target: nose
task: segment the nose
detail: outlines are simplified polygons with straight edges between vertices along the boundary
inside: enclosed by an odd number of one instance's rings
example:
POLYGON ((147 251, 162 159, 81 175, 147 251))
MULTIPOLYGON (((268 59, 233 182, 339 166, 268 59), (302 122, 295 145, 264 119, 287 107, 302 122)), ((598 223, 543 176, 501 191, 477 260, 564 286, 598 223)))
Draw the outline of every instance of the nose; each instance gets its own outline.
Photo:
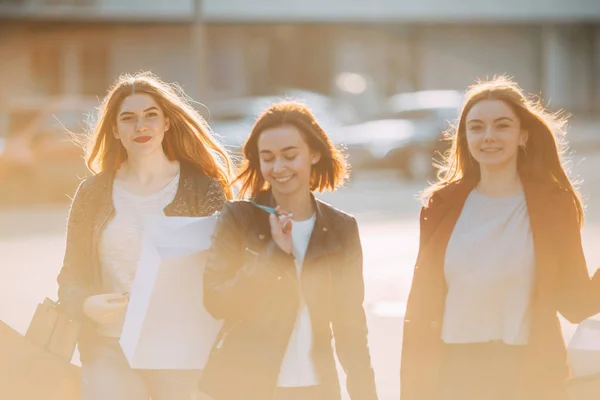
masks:
POLYGON ((489 126, 485 131, 484 140, 487 141, 493 140, 494 136, 494 130, 493 126, 489 126))
POLYGON ((138 118, 136 122, 135 129, 138 132, 144 131, 143 130, 145 126, 144 119, 142 118, 138 118))
POLYGON ((273 172, 277 173, 285 169, 284 168, 283 162, 280 158, 276 158, 273 165, 273 172))

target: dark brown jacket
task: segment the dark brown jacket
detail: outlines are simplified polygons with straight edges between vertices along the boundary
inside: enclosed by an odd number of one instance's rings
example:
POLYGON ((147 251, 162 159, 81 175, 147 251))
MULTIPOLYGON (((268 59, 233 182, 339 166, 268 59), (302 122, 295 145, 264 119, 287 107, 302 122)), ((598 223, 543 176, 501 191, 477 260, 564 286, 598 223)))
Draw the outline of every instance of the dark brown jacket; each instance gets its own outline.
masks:
MULTIPOLYGON (((82 310, 85 299, 91 295, 103 293, 103 284, 98 252, 98 241, 107 223, 114 216, 114 208, 112 200, 114 173, 104 172, 84 180, 80 185, 74 197, 69 214, 67 231, 66 250, 62 269, 57 279, 59 285, 58 292, 59 301, 64 310, 84 323, 83 330, 78 345, 82 362, 84 362, 90 346, 94 345, 96 323, 84 315, 82 310)), ((173 202, 164 209, 166 216, 208 216, 220 210, 227 199, 219 181, 208 177, 193 166, 182 163, 178 188, 173 202)))
MULTIPOLYGON (((367 325, 363 307, 364 289, 362 252, 357 223, 354 218, 318 200, 314 200, 316 209, 316 220, 305 258, 299 281, 293 257, 280 249, 271 238, 268 214, 246 201, 228 202, 219 217, 204 276, 204 305, 215 318, 225 320, 205 369, 200 386, 202 390, 216 400, 271 399, 276 388, 281 364, 299 311, 301 289, 309 310, 313 332, 312 357, 318 377, 326 392, 327 399, 340 399, 340 390, 332 343, 335 337, 336 351, 347 376, 347 388, 352 400, 373 400, 377 398, 367 339, 367 325)), ((256 201, 273 207, 275 201, 269 192, 265 192, 256 201)))
MULTIPOLYGON (((541 182, 523 174, 522 179, 533 237, 536 265, 531 332, 521 373, 520 394, 522 400, 566 400, 565 385, 568 374, 567 356, 557 313, 561 313, 570 322, 577 323, 588 317, 600 312, 600 275, 598 271, 590 281, 581 245, 580 227, 577 220, 573 194, 555 183, 541 182)), ((449 239, 468 195, 477 183, 473 180, 464 180, 450 185, 433 195, 428 206, 422 209, 420 220, 420 246, 405 318, 401 372, 401 400, 433 400, 437 385, 438 371, 441 359, 441 328, 447 289, 443 271, 445 254, 449 239)))

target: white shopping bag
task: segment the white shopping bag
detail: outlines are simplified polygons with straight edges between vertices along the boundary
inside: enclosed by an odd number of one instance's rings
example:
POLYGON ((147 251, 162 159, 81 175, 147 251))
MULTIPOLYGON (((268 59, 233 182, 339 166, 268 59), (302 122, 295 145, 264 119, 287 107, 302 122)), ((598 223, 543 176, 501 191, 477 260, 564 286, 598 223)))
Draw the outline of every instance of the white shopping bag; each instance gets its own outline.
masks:
POLYGON ((567 348, 573 377, 575 378, 600 374, 600 320, 594 319, 587 319, 579 324, 567 348))
POLYGON ((130 295, 130 299, 120 340, 120 345, 132 369, 203 369, 221 324, 212 318, 203 307, 202 298, 202 282, 207 250, 210 246, 211 238, 216 222, 216 216, 206 217, 169 217, 161 216, 149 220, 144 235, 137 271, 130 295))

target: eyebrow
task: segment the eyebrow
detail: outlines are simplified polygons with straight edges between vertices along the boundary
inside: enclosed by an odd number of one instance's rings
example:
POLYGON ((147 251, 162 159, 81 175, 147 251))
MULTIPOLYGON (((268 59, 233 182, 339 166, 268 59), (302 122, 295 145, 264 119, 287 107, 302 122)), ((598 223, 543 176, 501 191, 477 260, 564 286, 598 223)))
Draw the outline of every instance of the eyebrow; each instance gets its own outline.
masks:
MULTIPOLYGON (((295 146, 289 146, 284 148, 280 151, 285 152, 291 150, 299 149, 295 146)), ((261 149, 260 154, 272 154, 273 152, 269 150, 262 150, 261 149)))
MULTIPOLYGON (((513 122, 513 119, 509 117, 499 117, 501 118, 497 118, 492 122, 498 122, 503 120, 507 120, 508 121, 513 122)), ((483 123, 483 121, 478 119, 474 119, 467 122, 468 123, 483 123)))
MULTIPOLYGON (((128 111, 123 111, 125 112, 121 112, 119 116, 129 115, 133 115, 136 113, 128 111)), ((149 111, 154 110, 158 111, 158 108, 153 106, 143 111, 145 113, 149 111)))

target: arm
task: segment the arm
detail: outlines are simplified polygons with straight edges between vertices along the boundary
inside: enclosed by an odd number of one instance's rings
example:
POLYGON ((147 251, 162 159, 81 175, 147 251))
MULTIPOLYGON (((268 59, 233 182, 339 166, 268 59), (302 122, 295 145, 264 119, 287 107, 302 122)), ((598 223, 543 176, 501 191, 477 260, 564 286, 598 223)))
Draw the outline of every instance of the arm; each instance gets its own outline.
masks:
POLYGON ((245 218, 236 212, 240 204, 232 203, 226 203, 220 214, 212 240, 212 245, 209 251, 203 279, 203 299, 206 310, 216 319, 232 318, 237 319, 243 316, 248 310, 251 305, 269 285, 270 281, 276 279, 275 275, 267 266, 267 260, 278 262, 293 262, 291 256, 285 253, 272 241, 259 253, 245 247, 245 240, 246 230, 241 222, 245 218))
POLYGON ((89 286, 89 271, 85 269, 91 270, 90 260, 85 249, 90 243, 85 242, 92 239, 83 233, 83 228, 87 223, 86 216, 89 212, 86 206, 86 180, 80 184, 75 194, 69 213, 67 228, 66 249, 62 268, 57 278, 58 286, 58 299, 65 312, 79 319, 83 319, 83 303, 92 293, 89 286))
POLYGON ((600 270, 597 270, 592 279, 590 279, 581 243, 581 236, 580 229, 577 219, 576 208, 570 193, 564 192, 565 198, 560 209, 564 211, 565 218, 559 228, 563 231, 556 234, 562 234, 561 241, 560 260, 558 281, 559 285, 559 292, 557 296, 558 311, 571 323, 577 323, 600 312, 600 270))
POLYGON ((340 275, 332 276, 333 302, 334 306, 332 318, 332 324, 336 347, 336 351, 347 376, 347 390, 352 400, 377 399, 374 377, 368 345, 368 331, 365 312, 363 307, 364 295, 363 262, 362 249, 356 220, 352 219, 352 224, 348 229, 350 237, 344 249, 346 253, 345 264, 339 271, 340 275))

